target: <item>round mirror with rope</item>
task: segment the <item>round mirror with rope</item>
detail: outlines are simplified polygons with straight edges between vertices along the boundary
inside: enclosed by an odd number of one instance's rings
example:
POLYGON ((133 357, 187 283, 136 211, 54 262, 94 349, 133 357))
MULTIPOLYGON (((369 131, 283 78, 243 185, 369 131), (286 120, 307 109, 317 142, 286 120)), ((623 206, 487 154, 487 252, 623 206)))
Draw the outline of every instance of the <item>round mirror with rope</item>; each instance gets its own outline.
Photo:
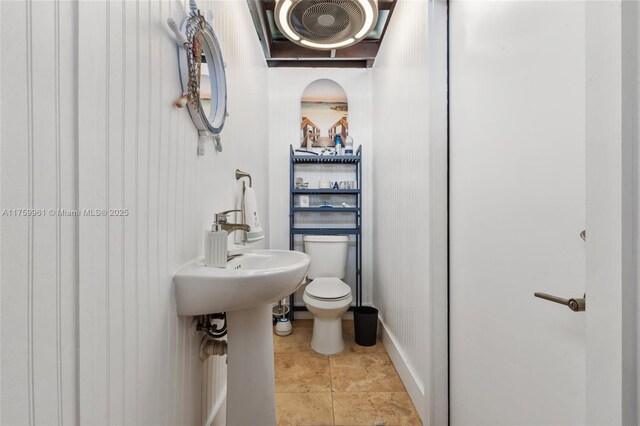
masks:
POLYGON ((219 42, 208 19, 203 16, 192 0, 191 10, 179 30, 175 22, 171 18, 167 21, 182 49, 179 49, 179 67, 183 94, 180 101, 175 104, 181 107, 186 105, 194 124, 199 132, 198 154, 204 154, 204 141, 209 137, 213 137, 216 150, 222 151, 220 135, 228 115, 227 106, 227 96, 225 66, 219 42))

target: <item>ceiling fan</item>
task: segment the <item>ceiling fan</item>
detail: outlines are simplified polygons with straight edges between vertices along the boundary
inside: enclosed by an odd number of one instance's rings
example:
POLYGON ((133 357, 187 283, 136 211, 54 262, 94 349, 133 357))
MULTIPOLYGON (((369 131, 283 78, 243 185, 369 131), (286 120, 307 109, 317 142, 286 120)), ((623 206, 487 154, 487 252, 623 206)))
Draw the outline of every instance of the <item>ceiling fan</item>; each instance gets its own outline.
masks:
POLYGON ((377 21, 378 9, 377 0, 277 0, 275 8, 275 21, 280 30, 288 39, 297 44, 311 49, 322 50, 330 50, 342 48, 358 43, 371 32, 377 21))

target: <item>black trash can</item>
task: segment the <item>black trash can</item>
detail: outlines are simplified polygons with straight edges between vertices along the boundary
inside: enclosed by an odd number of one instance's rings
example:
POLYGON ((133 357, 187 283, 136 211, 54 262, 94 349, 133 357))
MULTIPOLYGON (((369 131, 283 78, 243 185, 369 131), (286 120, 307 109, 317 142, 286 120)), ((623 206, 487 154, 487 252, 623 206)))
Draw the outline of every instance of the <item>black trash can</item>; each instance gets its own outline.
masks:
POLYGON ((361 346, 372 346, 376 344, 377 331, 378 309, 368 306, 354 307, 354 316, 355 342, 361 346))

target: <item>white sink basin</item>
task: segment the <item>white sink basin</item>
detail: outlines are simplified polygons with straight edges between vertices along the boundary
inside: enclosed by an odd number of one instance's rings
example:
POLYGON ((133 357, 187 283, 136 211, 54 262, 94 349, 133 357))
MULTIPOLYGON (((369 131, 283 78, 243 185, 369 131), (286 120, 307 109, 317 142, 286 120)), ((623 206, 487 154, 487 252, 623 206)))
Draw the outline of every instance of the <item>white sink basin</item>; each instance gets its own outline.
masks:
POLYGON ((310 264, 310 257, 302 252, 281 250, 250 250, 229 261, 226 268, 206 267, 202 258, 183 267, 175 274, 177 314, 181 316, 190 316, 247 309, 279 300, 294 292, 300 285, 310 264))

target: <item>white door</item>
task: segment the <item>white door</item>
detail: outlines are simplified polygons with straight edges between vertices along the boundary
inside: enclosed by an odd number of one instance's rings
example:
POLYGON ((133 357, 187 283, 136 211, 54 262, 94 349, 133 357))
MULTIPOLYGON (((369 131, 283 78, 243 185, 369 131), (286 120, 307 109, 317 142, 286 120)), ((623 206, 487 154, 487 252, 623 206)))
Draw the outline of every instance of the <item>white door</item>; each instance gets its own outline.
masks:
POLYGON ((454 1, 450 2, 450 411, 452 424, 599 425, 638 424, 638 249, 640 214, 639 149, 640 121, 640 3, 633 1, 532 2, 454 1), (587 312, 575 313, 565 307, 531 297, 538 290, 564 297, 579 297, 585 289, 588 296, 587 312), (585 245, 576 236, 582 226, 588 229, 585 245))
POLYGON ((585 4, 581 2, 451 1, 450 8, 450 412, 452 425, 584 425, 586 391, 585 312, 572 312, 568 307, 533 297, 535 292, 545 292, 565 298, 580 298, 585 292, 585 243, 578 234, 585 228, 585 94, 585 4))

